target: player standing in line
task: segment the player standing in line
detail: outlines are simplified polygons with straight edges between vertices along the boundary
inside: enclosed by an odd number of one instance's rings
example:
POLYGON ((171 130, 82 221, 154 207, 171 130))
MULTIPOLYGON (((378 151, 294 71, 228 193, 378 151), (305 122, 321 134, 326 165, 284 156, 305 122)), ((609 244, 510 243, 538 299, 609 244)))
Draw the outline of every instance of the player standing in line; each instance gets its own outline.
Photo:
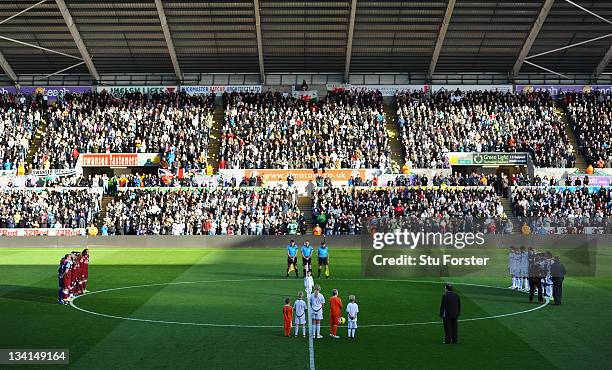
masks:
POLYGON ((287 246, 287 275, 285 276, 289 277, 289 272, 292 265, 295 272, 296 279, 298 277, 297 262, 297 256, 298 246, 296 245, 294 240, 291 240, 289 244, 287 246))
POLYGON ((527 292, 529 291, 528 276, 528 267, 529 263, 528 261, 529 257, 525 247, 523 245, 520 249, 519 270, 519 274, 521 282, 519 285, 519 290, 527 292))
POLYGON ((337 334, 337 329, 341 319, 341 311, 343 307, 342 302, 338 295, 338 290, 333 288, 332 292, 332 296, 330 299, 330 337, 338 339, 340 338, 337 334))
POLYGON ((355 333, 357 326, 357 315, 359 311, 357 303, 355 303, 355 295, 349 295, 349 302, 346 310, 348 318, 348 338, 355 339, 355 333))
POLYGON ((308 240, 306 240, 301 248, 301 252, 303 259, 303 276, 306 276, 306 273, 309 269, 311 273, 312 271, 312 260, 313 248, 310 244, 308 240))
POLYGON ((314 288, 314 293, 310 296, 309 301, 312 318, 313 332, 313 338, 320 339, 324 337, 320 334, 321 321, 323 320, 323 309, 325 302, 325 298, 320 292, 320 287, 317 283, 314 288))
POLYGON ((512 279, 512 285, 508 288, 516 290, 518 286, 516 272, 516 265, 517 259, 516 257, 517 255, 515 247, 510 247, 508 267, 508 269, 512 279))
MULTIPOLYGON (((326 270, 327 271, 329 263, 329 259, 328 256, 329 250, 327 246, 325 241, 324 240, 318 248, 317 247, 318 259, 318 278, 322 277, 321 276, 321 271, 323 266, 325 266, 326 270)), ((326 278, 330 277, 329 276, 329 273, 325 274, 326 278)))
POLYGON ((552 298, 553 285, 551 273, 551 266, 553 261, 553 257, 551 252, 546 252, 544 260, 545 276, 543 279, 544 293, 544 297, 552 298))
POLYGON ((66 262, 69 258, 69 254, 66 254, 61 260, 58 269, 58 283, 59 287, 58 298, 58 303, 60 304, 64 304, 64 302, 63 298, 65 285, 64 284, 64 275, 66 271, 66 262))
POLYGON ((295 337, 299 336, 298 335, 300 324, 302 327, 302 331, 303 337, 306 337, 306 308, 307 308, 306 304, 303 300, 303 292, 299 290, 297 298, 294 303, 293 307, 293 311, 295 315, 295 337))
POLYGON ((82 289, 84 294, 88 292, 87 288, 88 274, 89 261, 90 255, 89 256, 89 251, 87 248, 82 251, 82 262, 83 284, 82 289))
POLYGON ((70 300, 70 289, 72 282, 71 278, 72 272, 72 256, 70 253, 66 258, 64 265, 62 277, 63 281, 63 304, 69 304, 70 300))
POLYGON ((292 324, 293 314, 293 310, 290 303, 290 298, 286 298, 285 300, 285 304, 283 307, 283 316, 284 336, 286 337, 290 337, 290 333, 292 324))
POLYGON ((77 288, 79 277, 78 275, 79 271, 78 256, 78 252, 74 251, 71 254, 72 259, 71 270, 71 276, 70 295, 70 299, 74 298, 75 295, 77 295, 77 288))

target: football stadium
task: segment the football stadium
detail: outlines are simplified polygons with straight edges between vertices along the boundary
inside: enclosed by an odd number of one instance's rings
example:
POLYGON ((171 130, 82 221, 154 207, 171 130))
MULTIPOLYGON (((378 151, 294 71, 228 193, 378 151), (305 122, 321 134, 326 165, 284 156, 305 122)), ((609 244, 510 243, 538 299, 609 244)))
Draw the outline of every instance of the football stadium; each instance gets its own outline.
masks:
POLYGON ((612 0, 433 0, 429 1, 157 0, 0 0, 0 368, 151 369, 604 369, 610 367, 612 277, 612 0))

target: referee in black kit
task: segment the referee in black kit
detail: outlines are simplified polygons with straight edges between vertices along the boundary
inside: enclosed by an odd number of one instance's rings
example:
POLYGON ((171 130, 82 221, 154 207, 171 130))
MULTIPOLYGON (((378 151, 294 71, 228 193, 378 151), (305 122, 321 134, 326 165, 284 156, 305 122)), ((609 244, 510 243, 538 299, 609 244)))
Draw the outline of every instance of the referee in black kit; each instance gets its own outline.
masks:
POLYGON ((445 293, 442 297, 440 308, 440 316, 443 321, 445 336, 444 344, 449 344, 451 343, 456 344, 458 340, 458 319, 460 315, 460 311, 461 307, 460 302, 460 297, 454 292, 451 284, 446 284, 445 289, 445 293))

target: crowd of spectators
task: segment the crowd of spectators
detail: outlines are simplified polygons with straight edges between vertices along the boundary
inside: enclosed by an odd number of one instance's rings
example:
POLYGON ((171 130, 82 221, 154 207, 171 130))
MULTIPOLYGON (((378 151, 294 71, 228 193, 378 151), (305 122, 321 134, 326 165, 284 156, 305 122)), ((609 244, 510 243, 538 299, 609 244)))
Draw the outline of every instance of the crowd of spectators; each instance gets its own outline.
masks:
POLYGON ((495 222, 503 220, 505 216, 503 206, 494 190, 490 188, 397 188, 377 189, 325 187, 313 189, 313 217, 314 223, 323 229, 326 234, 359 234, 362 229, 361 219, 377 218, 413 218, 435 220, 453 220, 460 223, 469 222, 478 219, 488 219, 493 220, 493 229, 489 228, 487 232, 496 232, 501 225, 495 222))
POLYGON ((277 92, 224 94, 225 121, 223 125, 219 168, 328 168, 332 169, 347 168, 390 168, 389 153, 389 143, 385 129, 385 119, 381 92, 359 92, 330 92, 320 101, 308 101, 277 92))
POLYGON ((43 189, 38 191, 34 190, 3 190, 0 194, 0 228, 86 228, 94 222, 100 209, 100 200, 101 194, 86 189, 82 190, 59 190, 43 189))
POLYGON ((612 93, 606 93, 598 91, 594 91, 589 93, 581 93, 569 92, 564 95, 564 102, 566 106, 569 121, 572 125, 578 141, 579 148, 589 163, 598 168, 608 167, 612 167, 612 93))
POLYGON ((163 154, 162 167, 173 169, 183 168, 188 169, 206 167, 207 152, 210 131, 213 123, 214 95, 188 95, 183 92, 170 92, 150 94, 132 93, 112 95, 104 91, 79 94, 67 94, 49 110, 49 122, 39 150, 34 159, 35 167, 41 169, 55 168, 59 169, 74 168, 80 152, 103 153, 107 152, 118 153, 150 152, 163 154))
POLYGON ((101 229, 101 234, 134 235, 269 235, 305 233, 307 225, 297 206, 297 195, 295 189, 284 189, 279 187, 262 189, 240 188, 192 189, 186 190, 157 190, 129 189, 118 193, 108 205, 105 223, 101 229))
POLYGON ((17 170, 19 165, 24 163, 27 156, 31 141, 35 135, 38 129, 40 124, 45 117, 47 106, 47 101, 40 95, 27 95, 6 93, 0 95, 0 160, 2 160, 1 170, 17 170))
POLYGON ((529 188, 517 188, 512 190, 512 202, 515 214, 523 222, 535 220, 542 226, 574 226, 601 225, 612 218, 612 188, 607 187, 595 188, 584 187, 577 189, 561 189, 541 187, 531 187, 529 188))
POLYGON ((401 139, 403 146, 406 163, 413 168, 444 168, 449 166, 445 153, 450 152, 530 152, 537 167, 573 167, 575 160, 574 149, 570 143, 562 123, 554 110, 553 101, 548 93, 542 92, 515 94, 508 92, 478 91, 458 91, 441 91, 432 94, 421 92, 398 92, 396 96, 401 139))

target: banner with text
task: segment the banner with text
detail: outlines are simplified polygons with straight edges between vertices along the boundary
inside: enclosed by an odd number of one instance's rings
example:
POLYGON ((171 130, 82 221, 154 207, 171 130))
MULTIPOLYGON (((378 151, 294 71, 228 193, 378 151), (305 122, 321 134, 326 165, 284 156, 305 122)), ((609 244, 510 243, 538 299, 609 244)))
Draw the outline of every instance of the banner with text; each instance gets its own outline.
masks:
POLYGON ((18 228, 0 228, 0 236, 86 236, 86 229, 84 228, 18 228))
POLYGON ((98 92, 106 91, 112 94, 137 93, 148 94, 170 93, 176 91, 177 86, 161 86, 156 86, 98 86, 97 89, 98 92))
POLYGON ((612 92, 612 85, 516 85, 516 93, 526 93, 536 91, 548 91, 552 97, 557 97, 563 92, 578 92, 587 93, 593 91, 600 91, 606 93, 612 92))
POLYGON ((158 166, 162 162, 159 153, 84 153, 79 156, 80 165, 83 167, 128 167, 151 166, 158 166))
POLYGON ((240 93, 244 92, 253 93, 258 93, 262 92, 262 85, 229 85, 225 86, 221 85, 198 85, 196 86, 181 86, 181 90, 190 95, 198 94, 225 93, 225 92, 230 93, 235 92, 240 93))
POLYGON ((529 153, 522 153, 518 152, 512 153, 490 153, 468 152, 447 152, 448 161, 451 166, 468 166, 491 165, 527 165, 529 153))
POLYGON ((20 93, 28 95, 41 94, 45 96, 50 100, 56 100, 59 96, 63 96, 67 93, 83 93, 92 91, 93 87, 91 86, 22 86, 19 88, 12 86, 6 87, 0 87, 0 93, 20 93))
POLYGON ((352 177, 360 176, 364 180, 367 172, 362 169, 328 169, 324 172, 320 171, 316 173, 311 169, 220 169, 218 172, 228 179, 234 176, 238 179, 249 178, 252 176, 261 176, 266 181, 286 181, 286 178, 291 174, 296 182, 303 181, 301 182, 315 181, 317 176, 322 176, 325 178, 329 178, 333 181, 347 181, 352 177))
POLYGON ((432 91, 437 92, 441 90, 453 91, 457 90, 464 91, 486 91, 509 92, 513 91, 512 85, 432 85, 432 91))
POLYGON ((383 96, 395 96, 396 92, 401 91, 417 91, 422 90, 426 92, 430 89, 428 85, 371 85, 339 84, 326 84, 327 91, 337 91, 354 90, 361 91, 359 90, 372 91, 380 91, 383 96))

